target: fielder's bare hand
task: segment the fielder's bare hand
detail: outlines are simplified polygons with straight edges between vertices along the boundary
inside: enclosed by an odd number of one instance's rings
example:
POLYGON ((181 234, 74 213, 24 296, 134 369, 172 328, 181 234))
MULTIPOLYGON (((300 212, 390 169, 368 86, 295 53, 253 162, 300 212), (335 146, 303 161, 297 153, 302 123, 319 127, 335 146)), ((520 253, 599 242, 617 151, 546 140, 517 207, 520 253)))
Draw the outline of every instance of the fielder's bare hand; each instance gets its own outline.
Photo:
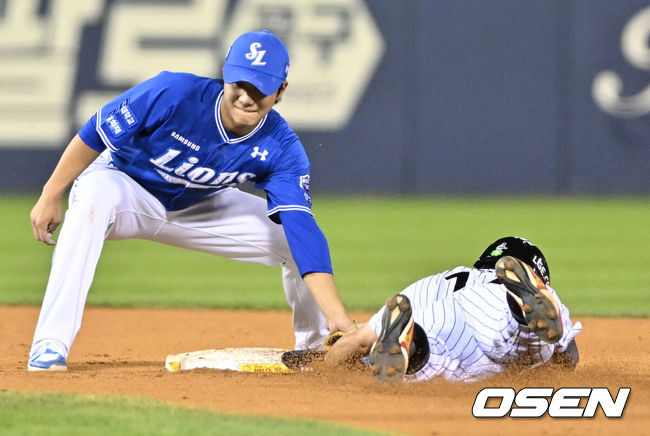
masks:
POLYGON ((30 218, 34 237, 37 241, 41 241, 48 245, 54 245, 55 241, 52 239, 52 235, 60 223, 62 216, 61 197, 54 196, 43 192, 30 214, 30 218))
POLYGON ((62 208, 61 204, 64 193, 74 180, 85 169, 99 156, 99 152, 89 147, 79 136, 75 135, 68 145, 51 176, 44 186, 41 196, 32 210, 30 216, 33 231, 35 239, 50 245, 55 245, 52 235, 62 220, 62 208))

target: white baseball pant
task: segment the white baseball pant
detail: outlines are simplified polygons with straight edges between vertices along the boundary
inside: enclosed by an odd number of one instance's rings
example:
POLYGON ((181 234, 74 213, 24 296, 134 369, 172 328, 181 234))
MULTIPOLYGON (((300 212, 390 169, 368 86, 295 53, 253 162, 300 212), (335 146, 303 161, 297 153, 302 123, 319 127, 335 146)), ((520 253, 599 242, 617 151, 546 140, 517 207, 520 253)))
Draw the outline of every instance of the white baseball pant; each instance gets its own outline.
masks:
POLYGON ((296 349, 322 349, 322 343, 328 332, 327 323, 312 295, 300 275, 291 254, 282 226, 274 223, 267 217, 266 200, 233 188, 227 188, 192 206, 178 211, 167 212, 157 199, 126 174, 109 166, 107 157, 102 155, 77 178, 71 190, 69 204, 54 252, 51 271, 33 341, 32 350, 43 340, 55 340, 65 347, 66 358, 80 326, 87 296, 105 239, 114 240, 134 238, 151 240, 174 246, 205 252, 232 259, 271 266, 282 266, 285 296, 292 310, 296 349))

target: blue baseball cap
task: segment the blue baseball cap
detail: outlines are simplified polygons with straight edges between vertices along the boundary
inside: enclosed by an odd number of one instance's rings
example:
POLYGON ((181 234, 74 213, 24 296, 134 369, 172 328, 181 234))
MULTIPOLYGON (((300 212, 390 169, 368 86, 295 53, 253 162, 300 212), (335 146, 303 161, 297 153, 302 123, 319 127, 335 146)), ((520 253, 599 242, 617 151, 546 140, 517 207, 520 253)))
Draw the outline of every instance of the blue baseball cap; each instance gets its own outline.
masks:
POLYGON ((238 37, 231 46, 225 60, 223 70, 223 79, 225 83, 233 83, 241 81, 250 83, 265 95, 270 95, 277 91, 287 77, 289 68, 289 56, 286 47, 279 38, 267 30, 246 33, 238 37))

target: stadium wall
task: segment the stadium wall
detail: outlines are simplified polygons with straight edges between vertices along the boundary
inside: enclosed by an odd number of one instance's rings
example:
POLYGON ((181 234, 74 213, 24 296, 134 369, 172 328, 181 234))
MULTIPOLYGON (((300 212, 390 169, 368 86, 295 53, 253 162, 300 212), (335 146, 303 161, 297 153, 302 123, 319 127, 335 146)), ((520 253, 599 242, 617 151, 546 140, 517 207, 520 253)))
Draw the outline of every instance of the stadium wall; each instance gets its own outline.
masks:
POLYGON ((0 192, 37 191, 49 175, 67 141, 102 102, 163 69, 185 71, 217 77, 228 45, 237 34, 257 27, 273 30, 286 41, 292 56, 289 91, 277 108, 297 130, 312 162, 312 187, 315 192, 386 194, 554 194, 584 195, 650 194, 650 8, 645 1, 578 0, 541 2, 537 0, 445 1, 314 0, 150 1, 44 1, 6 0, 0 6, 0 192))

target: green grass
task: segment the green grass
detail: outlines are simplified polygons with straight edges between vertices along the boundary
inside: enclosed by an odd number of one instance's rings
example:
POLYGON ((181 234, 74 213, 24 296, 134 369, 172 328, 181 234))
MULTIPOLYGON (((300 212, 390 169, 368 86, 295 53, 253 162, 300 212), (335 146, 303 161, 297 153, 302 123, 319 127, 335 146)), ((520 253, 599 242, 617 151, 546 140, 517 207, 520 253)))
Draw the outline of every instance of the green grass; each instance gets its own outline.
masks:
MULTIPOLYGON (((397 198, 317 197, 314 209, 318 223, 328 237, 336 275, 343 299, 349 309, 374 311, 383 304, 388 296, 420 278, 460 264, 471 264, 489 243, 501 236, 517 235, 526 237, 541 247, 549 262, 553 286, 575 315, 650 317, 650 230, 650 202, 648 197, 611 199, 559 198, 397 198)), ((106 243, 88 300, 89 305, 174 307, 286 308, 278 269, 241 263, 145 241, 133 240, 106 243)), ((0 216, 3 228, 0 241, 0 304, 40 304, 46 283, 53 248, 33 241, 28 215, 35 200, 33 196, 0 196, 0 216)))
POLYGON ((170 405, 146 399, 121 397, 110 397, 64 394, 29 394, 14 392, 0 392, 0 432, 4 435, 63 435, 67 436, 82 435, 153 435, 157 436, 172 435, 257 435, 261 436, 280 435, 322 435, 326 434, 349 435, 378 435, 383 433, 357 430, 339 425, 312 421, 303 421, 228 415, 170 405))
MULTIPOLYGON (((650 202, 648 198, 609 199, 547 198, 490 199, 477 198, 317 198, 314 210, 318 221, 329 240, 336 276, 344 302, 349 309, 374 311, 382 305, 388 296, 420 278, 460 264, 471 264, 489 243, 503 235, 523 235, 540 246, 549 261, 553 285, 574 315, 650 317, 650 230, 650 202)), ((105 247, 87 303, 93 305, 179 307, 286 308, 278 269, 240 263, 144 241, 108 242, 105 247)), ((51 394, 25 394, 0 391, 0 434, 212 434, 367 434, 339 426, 303 421, 291 421, 222 415, 204 411, 175 407, 143 399, 51 394)), ((0 304, 41 304, 53 249, 33 240, 28 214, 36 198, 32 196, 0 196, 0 304)))

